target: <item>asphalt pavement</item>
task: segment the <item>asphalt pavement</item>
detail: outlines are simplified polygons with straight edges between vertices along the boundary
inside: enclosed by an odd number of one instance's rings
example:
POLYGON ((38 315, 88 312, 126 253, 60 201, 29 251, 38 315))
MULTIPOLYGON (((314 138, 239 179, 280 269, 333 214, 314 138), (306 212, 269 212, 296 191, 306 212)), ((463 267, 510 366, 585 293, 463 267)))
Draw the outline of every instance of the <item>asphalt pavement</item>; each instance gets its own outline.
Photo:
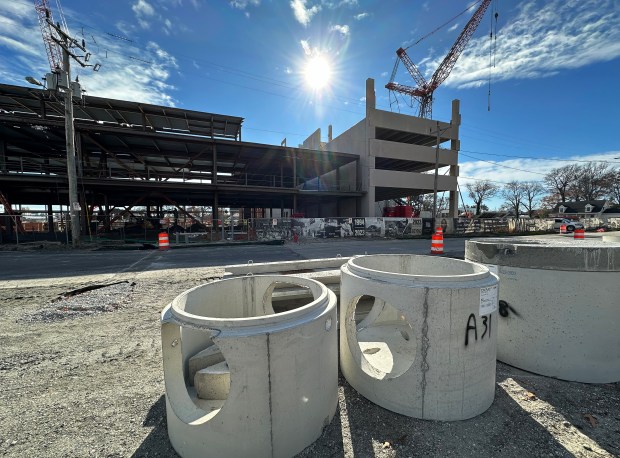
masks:
MULTIPOLYGON (((430 239, 393 240, 389 239, 328 239, 298 243, 287 242, 283 245, 219 245, 175 248, 166 251, 152 250, 101 250, 97 251, 83 250, 0 251, 0 280, 21 280, 66 277, 81 275, 93 275, 199 267, 207 267, 246 263, 250 260, 254 263, 326 258, 330 257, 388 253, 430 254, 430 239)), ((446 238, 444 250, 446 256, 463 258, 464 254, 465 238, 446 238)))

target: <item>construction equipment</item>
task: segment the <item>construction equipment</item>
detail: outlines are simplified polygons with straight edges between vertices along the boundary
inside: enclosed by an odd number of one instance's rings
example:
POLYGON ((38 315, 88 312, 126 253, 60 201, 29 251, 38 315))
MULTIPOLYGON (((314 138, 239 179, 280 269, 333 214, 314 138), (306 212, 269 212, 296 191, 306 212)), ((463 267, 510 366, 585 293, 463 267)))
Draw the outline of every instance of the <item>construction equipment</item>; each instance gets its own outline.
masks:
MULTIPOLYGON (((34 0, 35 9, 38 15, 38 20, 42 36, 45 46, 51 71, 53 71, 62 69, 62 51, 58 43, 58 38, 54 33, 54 28, 49 24, 54 22, 53 20, 52 13, 47 0, 34 0)), ((60 12, 62 22, 65 23, 64 18, 60 12)))
POLYGON ((0 191, 0 202, 4 207, 5 213, 9 215, 14 222, 17 231, 21 233, 25 233, 25 230, 23 226, 21 221, 21 217, 12 210, 12 206, 4 194, 0 191))
POLYGON ((408 95, 417 101, 419 105, 419 117, 431 119, 432 113, 433 92, 446 80, 471 37, 481 21, 492 0, 483 0, 466 25, 448 53, 434 73, 430 81, 426 80, 420 71, 406 53, 406 48, 399 48, 396 52, 398 59, 397 59, 389 82, 385 87, 389 90, 408 95), (413 87, 400 84, 394 81, 400 60, 402 61, 411 76, 417 85, 417 87, 413 87))

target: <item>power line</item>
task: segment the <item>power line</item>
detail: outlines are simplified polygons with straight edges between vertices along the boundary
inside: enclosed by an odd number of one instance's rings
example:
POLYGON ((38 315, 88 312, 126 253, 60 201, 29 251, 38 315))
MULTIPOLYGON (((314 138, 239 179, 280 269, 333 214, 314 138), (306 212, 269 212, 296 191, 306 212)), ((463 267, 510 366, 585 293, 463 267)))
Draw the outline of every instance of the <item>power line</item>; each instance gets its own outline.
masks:
POLYGON ((543 173, 538 172, 530 171, 513 167, 505 165, 495 162, 481 159, 465 154, 460 154, 463 156, 469 157, 476 160, 489 163, 497 166, 506 168, 523 172, 536 174, 544 176, 548 175, 543 173))
POLYGON ((613 164, 620 164, 620 162, 607 160, 598 159, 586 160, 571 159, 549 158, 539 157, 525 156, 507 155, 495 153, 488 153, 477 151, 460 149, 461 152, 467 152, 475 154, 480 154, 484 155, 502 157, 522 159, 539 160, 543 161, 556 162, 584 162, 582 163, 599 162, 613 164))
MULTIPOLYGON (((566 154, 566 151, 560 151, 555 147, 537 142, 531 142, 523 141, 521 138, 497 133, 485 128, 481 128, 463 123, 461 128, 480 131, 484 136, 484 140, 491 143, 504 144, 508 144, 513 147, 516 144, 526 145, 530 147, 533 146, 539 149, 544 149, 557 154, 566 154), (501 140, 500 142, 489 141, 489 137, 501 140)), ((481 139, 481 137, 472 136, 461 133, 461 137, 479 139, 481 139)), ((558 159, 556 160, 582 162, 591 162, 593 161, 581 160, 566 160, 558 159)), ((574 155, 580 153, 574 152, 568 152, 574 155)), ((527 159, 531 157, 523 157, 527 159)))
MULTIPOLYGON (((461 175, 460 175, 456 178, 463 178, 476 181, 487 182, 502 184, 506 185, 511 183, 500 181, 483 178, 478 178, 461 175)), ((530 181, 542 183, 545 182, 542 180, 527 180, 530 181)))

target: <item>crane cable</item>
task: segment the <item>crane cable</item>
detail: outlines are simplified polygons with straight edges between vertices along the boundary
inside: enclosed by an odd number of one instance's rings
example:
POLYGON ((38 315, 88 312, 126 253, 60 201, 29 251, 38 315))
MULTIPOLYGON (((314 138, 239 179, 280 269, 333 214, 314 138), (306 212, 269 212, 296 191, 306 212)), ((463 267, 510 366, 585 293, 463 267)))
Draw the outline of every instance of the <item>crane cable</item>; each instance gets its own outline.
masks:
POLYGON ((488 111, 492 110, 491 109, 491 88, 492 70, 496 64, 496 47, 497 29, 498 15, 499 17, 497 2, 499 0, 495 0, 492 7, 491 22, 490 43, 489 48, 490 52, 489 63, 488 95, 488 111))
POLYGON ((435 33, 450 23, 470 10, 483 0, 477 0, 475 3, 469 6, 464 10, 446 22, 436 28, 427 34, 418 39, 416 42, 404 48, 406 50, 413 46, 414 46, 435 33))

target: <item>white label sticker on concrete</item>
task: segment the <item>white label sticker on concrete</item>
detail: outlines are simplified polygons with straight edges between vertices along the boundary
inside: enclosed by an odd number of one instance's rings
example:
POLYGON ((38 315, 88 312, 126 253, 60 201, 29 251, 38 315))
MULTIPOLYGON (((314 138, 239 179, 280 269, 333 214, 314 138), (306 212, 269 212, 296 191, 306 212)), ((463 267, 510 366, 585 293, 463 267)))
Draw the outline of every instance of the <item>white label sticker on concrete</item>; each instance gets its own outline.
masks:
POLYGON ((484 287, 480 289, 480 316, 487 315, 497 310, 498 306, 498 285, 492 285, 494 286, 484 287))
POLYGON ((499 275, 499 269, 497 265, 484 264, 489 270, 492 273, 496 275, 499 275))

